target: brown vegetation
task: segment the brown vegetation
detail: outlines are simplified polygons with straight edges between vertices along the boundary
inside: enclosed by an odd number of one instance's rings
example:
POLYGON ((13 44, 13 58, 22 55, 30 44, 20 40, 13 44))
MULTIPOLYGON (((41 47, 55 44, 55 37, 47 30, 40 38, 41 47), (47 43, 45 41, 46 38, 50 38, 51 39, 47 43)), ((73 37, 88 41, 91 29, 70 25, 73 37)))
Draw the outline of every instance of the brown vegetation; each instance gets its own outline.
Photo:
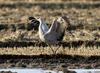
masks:
MULTIPOLYGON (((29 22, 28 18, 31 16, 39 17, 43 17, 45 18, 48 25, 51 25, 48 23, 51 23, 53 19, 62 15, 66 15, 66 13, 69 17, 69 19, 71 26, 67 29, 66 30, 63 42, 58 45, 63 47, 62 48, 62 49, 67 48, 69 49, 65 51, 73 49, 73 51, 83 49, 85 54, 89 54, 85 52, 86 48, 89 53, 91 50, 94 56, 94 53, 95 55, 100 54, 96 51, 100 48, 100 2, 98 1, 99 2, 93 1, 95 2, 89 1, 85 2, 84 0, 79 2, 77 1, 65 1, 57 2, 57 3, 52 0, 51 2, 46 1, 46 3, 29 0, 31 1, 20 1, 14 0, 16 1, 10 1, 8 0, 8 2, 2 1, 0 3, 0 8, 1 6, 0 13, 0 48, 2 48, 4 50, 3 48, 10 48, 10 51, 12 48, 12 55, 15 47, 19 49, 20 47, 22 50, 21 52, 23 53, 24 48, 30 49, 29 48, 29 47, 37 49, 38 48, 40 48, 37 46, 43 46, 44 49, 47 48, 45 43, 41 43, 38 36, 38 32, 29 24, 29 22), (89 48, 90 50, 89 52, 88 50, 89 48), (95 49, 95 53, 94 52, 95 49)), ((83 54, 82 52, 79 53, 83 54)), ((32 49, 32 50, 36 51, 33 49, 32 49)), ((59 53, 61 53, 60 51, 59 53)), ((18 54, 17 52, 16 54, 18 54)), ((35 54, 34 52, 33 54, 35 54)), ((2 51, 1 52, 2 54, 2 51)), ((77 51, 76 52, 77 54, 77 51)), ((67 52, 66 53, 68 54, 67 52)), ((27 53, 26 54, 27 56, 27 53)))
POLYGON ((32 0, 20 0, 22 1, 14 0, 9 0, 3 1, 5 0, 0 0, 0 57, 0 67, 27 67, 31 68, 36 67, 40 67, 45 68, 45 66, 48 67, 57 68, 56 66, 68 68, 100 68, 99 57, 100 59, 100 1, 98 0, 94 1, 94 0, 89 1, 85 0, 80 1, 78 0, 77 1, 75 0, 67 1, 69 0, 58 0, 58 2, 55 2, 55 0, 44 0, 41 1, 37 0, 38 1, 32 0), (52 54, 53 54, 49 47, 44 43, 42 42, 40 42, 38 35, 38 31, 33 28, 32 29, 30 24, 29 26, 29 22, 28 18, 31 16, 40 17, 44 17, 46 20, 46 22, 49 26, 50 24, 48 23, 51 23, 53 19, 58 17, 62 15, 68 15, 71 26, 67 29, 66 30, 65 35, 63 41, 58 45, 52 48, 54 49, 59 46, 61 47, 57 50, 57 53, 55 57, 54 55, 52 58, 52 54), (11 57, 12 56, 17 57, 13 55, 15 55, 20 56, 18 60, 12 59, 8 59, 10 54, 11 57), (20 55, 28 56, 28 58, 30 59, 24 59, 26 57, 23 57, 20 55), (51 57, 46 57, 46 55, 47 55, 51 56, 51 57), (41 58, 39 57, 43 56, 43 58, 41 58), (60 56, 60 58, 56 57, 59 56, 60 56), (77 57, 73 57, 77 55, 77 57), (4 61, 4 57, 6 58, 4 61), (23 59, 21 59, 20 58, 20 57, 23 58, 23 59), (91 58, 92 59, 94 60, 91 61, 91 58), (61 55, 57 55, 57 54, 59 54, 61 55), (31 56, 33 57, 29 57, 29 56, 31 56), (69 58, 70 55, 70 60, 69 58), (2 56, 3 54, 3 58, 2 56))
POLYGON ((5 71, 1 71, 0 73, 17 73, 17 72, 5 71))

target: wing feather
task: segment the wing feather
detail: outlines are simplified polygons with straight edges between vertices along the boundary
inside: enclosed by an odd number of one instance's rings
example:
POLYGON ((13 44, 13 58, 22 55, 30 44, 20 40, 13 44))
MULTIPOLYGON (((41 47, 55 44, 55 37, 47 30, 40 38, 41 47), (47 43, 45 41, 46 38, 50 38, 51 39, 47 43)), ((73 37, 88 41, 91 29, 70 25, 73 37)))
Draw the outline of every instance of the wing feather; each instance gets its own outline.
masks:
POLYGON ((64 35, 65 29, 64 25, 62 24, 58 21, 56 20, 58 19, 55 19, 52 24, 50 28, 46 34, 46 37, 47 35, 48 39, 51 39, 57 41, 61 41, 62 40, 64 35))
POLYGON ((41 19, 42 21, 42 27, 43 31, 47 32, 49 29, 49 28, 46 23, 43 19, 41 19))

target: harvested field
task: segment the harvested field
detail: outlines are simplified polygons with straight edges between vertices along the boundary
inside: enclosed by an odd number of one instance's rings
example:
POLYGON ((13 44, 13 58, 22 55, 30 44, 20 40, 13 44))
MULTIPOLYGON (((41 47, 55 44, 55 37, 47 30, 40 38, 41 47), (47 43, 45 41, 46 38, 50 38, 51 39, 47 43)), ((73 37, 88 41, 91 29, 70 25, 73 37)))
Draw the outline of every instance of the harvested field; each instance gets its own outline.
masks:
POLYGON ((16 0, 6 0, 8 1, 1 0, 0 3, 0 67, 2 68, 21 67, 28 68, 32 68, 36 67, 39 68, 44 68, 49 69, 47 68, 54 69, 52 68, 56 69, 61 68, 59 69, 66 68, 100 68, 100 64, 99 60, 100 56, 100 2, 99 0, 95 1, 94 0, 88 1, 84 0, 80 1, 73 1, 75 0, 70 1, 62 0, 58 0, 56 3, 54 0, 50 1, 51 0, 46 1, 24 0, 20 1, 16 0), (52 47, 55 51, 57 47, 60 47, 57 51, 55 55, 47 44, 40 41, 39 39, 38 32, 38 28, 36 31, 30 24, 29 26, 29 22, 28 18, 31 16, 34 16, 38 18, 40 17, 44 17, 44 18, 49 27, 54 19, 62 15, 68 15, 69 17, 70 25, 66 30, 64 38, 62 42, 61 42, 56 46, 52 46, 52 47))
POLYGON ((35 56, 21 55, 1 55, 0 58, 1 59, 0 62, 0 67, 3 68, 38 68, 47 69, 54 70, 58 70, 62 71, 64 69, 79 69, 83 68, 88 69, 95 69, 93 68, 99 69, 100 67, 100 56, 91 56, 87 57, 83 56, 84 57, 77 55, 72 56, 70 55, 66 55, 59 54, 55 55, 39 55, 35 56))

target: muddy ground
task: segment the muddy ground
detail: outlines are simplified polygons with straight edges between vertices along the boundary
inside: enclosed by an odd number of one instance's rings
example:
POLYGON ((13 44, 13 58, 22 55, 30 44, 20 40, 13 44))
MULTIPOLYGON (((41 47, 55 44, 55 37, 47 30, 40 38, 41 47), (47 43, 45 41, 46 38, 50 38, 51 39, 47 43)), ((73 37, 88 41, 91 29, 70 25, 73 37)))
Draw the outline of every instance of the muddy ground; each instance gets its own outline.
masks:
POLYGON ((58 70, 69 69, 74 69, 72 68, 76 69, 80 69, 82 68, 89 69, 95 69, 93 68, 99 69, 100 67, 100 56, 93 56, 87 57, 75 55, 74 56, 68 55, 64 55, 59 54, 55 55, 44 55, 36 56, 32 56, 18 55, 20 56, 16 55, 0 55, 0 68, 40 68, 47 69, 56 70, 54 69, 58 70))

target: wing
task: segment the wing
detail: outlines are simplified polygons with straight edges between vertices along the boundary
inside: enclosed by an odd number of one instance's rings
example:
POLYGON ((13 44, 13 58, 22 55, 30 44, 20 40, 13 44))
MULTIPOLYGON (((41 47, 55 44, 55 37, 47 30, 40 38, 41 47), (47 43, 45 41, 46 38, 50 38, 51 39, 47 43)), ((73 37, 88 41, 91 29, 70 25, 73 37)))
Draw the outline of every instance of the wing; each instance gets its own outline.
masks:
POLYGON ((42 31, 46 33, 49 29, 47 25, 43 19, 44 18, 40 18, 38 19, 37 19, 40 23, 41 29, 44 30, 42 31))
POLYGON ((42 27, 43 31, 47 32, 49 29, 46 23, 44 21, 42 27))
POLYGON ((59 41, 61 41, 63 38, 65 30, 65 28, 64 24, 62 24, 56 19, 55 19, 52 24, 50 28, 46 34, 45 33, 46 37, 51 38, 54 40, 59 41))
POLYGON ((41 26, 44 32, 47 32, 49 29, 46 23, 43 18, 40 18, 40 20, 41 26))

